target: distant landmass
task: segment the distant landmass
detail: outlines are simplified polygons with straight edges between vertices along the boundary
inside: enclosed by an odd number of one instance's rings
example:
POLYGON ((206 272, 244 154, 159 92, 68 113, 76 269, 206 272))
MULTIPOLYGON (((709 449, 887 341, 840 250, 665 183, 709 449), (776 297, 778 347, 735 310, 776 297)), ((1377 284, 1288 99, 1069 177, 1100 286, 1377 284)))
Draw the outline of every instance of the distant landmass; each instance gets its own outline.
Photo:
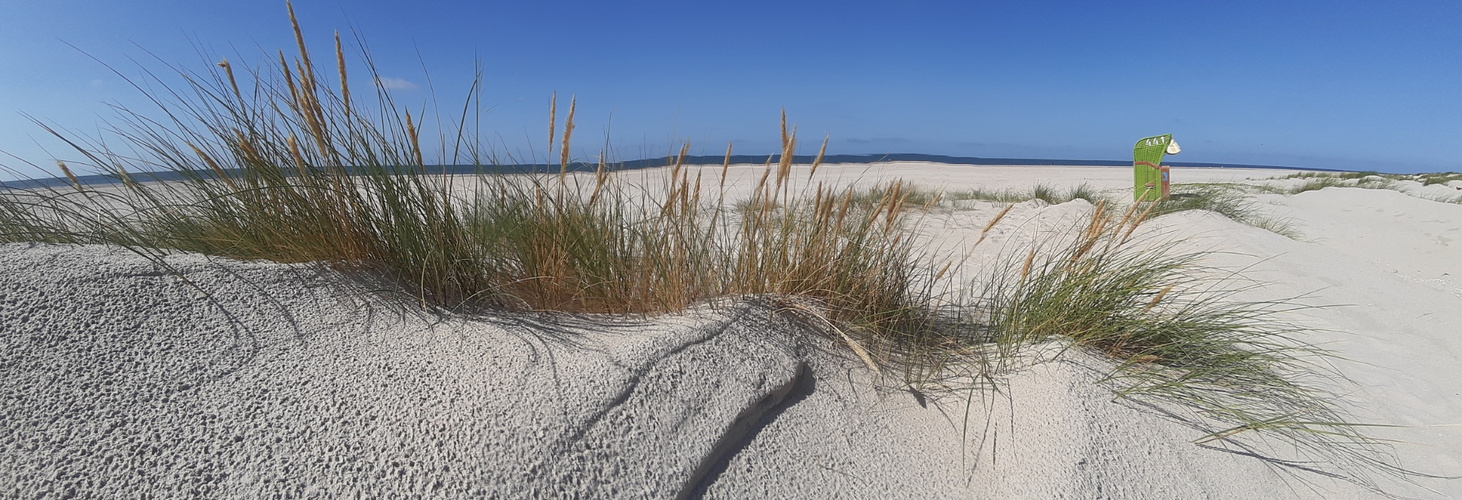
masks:
MULTIPOLYGON (((1036 159, 967 157, 911 153, 844 155, 825 155, 823 163, 931 162, 960 165, 1096 166, 1131 166, 1131 161, 1109 160, 1036 159)), ((431 174, 518 173, 543 173, 560 171, 560 165, 540 163, 535 164, 477 165, 433 165, 425 168, 431 174)), ((1164 164, 1178 167, 1340 171, 1331 169, 1304 168, 1283 166, 1192 162, 1164 162, 1164 164)), ((71 182, 64 178, 46 178, 0 181, 0 189, 54 187, 67 185, 71 182)), ((610 165, 617 170, 623 170, 662 167, 674 163, 670 156, 617 162, 610 165)), ((731 164, 757 164, 780 161, 780 154, 767 155, 731 155, 731 164)), ((175 172, 131 172, 130 176, 139 181, 160 181, 179 180, 183 177, 175 172)), ((685 157, 684 163, 688 165, 720 165, 726 160, 726 156, 692 156, 685 157)), ((87 175, 77 177, 83 184, 109 184, 122 182, 112 175, 87 175)), ((598 167, 596 163, 571 162, 568 171, 575 172, 595 171, 598 167)), ((815 160, 815 155, 794 155, 793 163, 806 164, 815 160)))

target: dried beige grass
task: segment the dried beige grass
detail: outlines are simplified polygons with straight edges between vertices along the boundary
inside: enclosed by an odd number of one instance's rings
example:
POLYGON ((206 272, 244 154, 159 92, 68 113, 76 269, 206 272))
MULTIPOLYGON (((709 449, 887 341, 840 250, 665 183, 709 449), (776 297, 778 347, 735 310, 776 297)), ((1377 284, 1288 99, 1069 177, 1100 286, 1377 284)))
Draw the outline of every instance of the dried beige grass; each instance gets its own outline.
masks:
POLYGON ((223 58, 217 65, 224 69, 227 78, 234 94, 240 101, 242 103, 243 99, 235 78, 230 64, 226 58, 223 58))
MULTIPOLYGON (((345 60, 338 30, 334 34, 335 49, 337 60, 337 65, 341 90, 342 108, 346 117, 350 116, 352 109, 345 60)), ((229 78, 232 80, 231 73, 229 78)), ((234 90, 237 92, 236 85, 234 90)))
POLYGON ((981 231, 980 236, 975 245, 977 245, 985 240, 988 232, 1001 220, 1007 215, 1016 203, 1010 203, 986 224, 981 231))
POLYGON ((77 177, 73 174, 64 161, 57 160, 56 163, 75 188, 79 191, 83 191, 83 188, 77 177))
POLYGON ((811 179, 815 174, 818 168, 822 164, 826 151, 828 142, 830 138, 830 135, 826 135, 824 140, 814 161, 811 166, 808 178, 811 179))
POLYGON ((562 142, 560 149, 560 181, 564 180, 569 165, 570 149, 570 141, 574 127, 574 119, 576 107, 576 96, 572 96, 571 101, 570 108, 566 117, 562 142))

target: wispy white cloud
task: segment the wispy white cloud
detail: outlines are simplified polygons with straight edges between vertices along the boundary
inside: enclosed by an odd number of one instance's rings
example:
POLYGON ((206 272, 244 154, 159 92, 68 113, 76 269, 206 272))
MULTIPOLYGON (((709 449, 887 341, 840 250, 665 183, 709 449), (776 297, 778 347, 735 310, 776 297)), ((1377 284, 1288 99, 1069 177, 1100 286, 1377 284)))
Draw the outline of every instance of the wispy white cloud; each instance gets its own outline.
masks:
POLYGON ((414 90, 419 88, 419 85, 404 79, 388 77, 377 77, 377 82, 383 87, 388 90, 414 90))

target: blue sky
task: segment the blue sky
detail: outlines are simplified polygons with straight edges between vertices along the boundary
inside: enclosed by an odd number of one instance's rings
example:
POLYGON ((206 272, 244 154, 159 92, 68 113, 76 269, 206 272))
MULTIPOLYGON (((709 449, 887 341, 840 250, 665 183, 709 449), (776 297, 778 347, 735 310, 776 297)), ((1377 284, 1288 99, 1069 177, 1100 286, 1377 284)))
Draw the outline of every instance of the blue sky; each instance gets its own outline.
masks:
MULTIPOLYGON (((695 153, 720 154, 733 141, 739 154, 765 154, 774 151, 780 109, 799 127, 807 154, 824 134, 830 136, 829 153, 927 153, 965 156, 1129 160, 1132 143, 1140 137, 1171 132, 1185 149, 1174 161, 1261 164, 1400 172, 1462 170, 1462 1, 1379 2, 801 2, 795 1, 677 2, 353 2, 300 0, 294 7, 318 59, 325 59, 333 30, 364 36, 383 76, 402 80, 397 103, 422 108, 434 88, 444 110, 460 104, 476 60, 484 65, 486 128, 500 149, 520 157, 543 155, 549 94, 578 95, 575 157, 590 158, 603 146, 606 132, 619 159, 663 155, 672 143, 689 140, 695 153)), ((205 72, 222 56, 238 64, 266 64, 266 53, 294 45, 283 3, 166 1, 101 2, 0 0, 0 150, 46 166, 53 156, 75 157, 21 114, 83 134, 97 135, 114 102, 148 113, 140 94, 92 56, 131 76, 167 63, 205 72)), ((0 164, 35 172, 2 155, 0 164)))

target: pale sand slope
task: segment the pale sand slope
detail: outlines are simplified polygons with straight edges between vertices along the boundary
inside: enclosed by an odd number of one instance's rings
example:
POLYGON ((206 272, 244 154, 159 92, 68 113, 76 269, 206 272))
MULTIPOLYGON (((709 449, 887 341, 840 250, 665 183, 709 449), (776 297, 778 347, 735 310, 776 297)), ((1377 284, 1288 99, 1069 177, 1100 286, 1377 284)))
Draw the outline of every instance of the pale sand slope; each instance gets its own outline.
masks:
MULTIPOLYGON (((1374 493, 1312 474, 1292 475, 1255 459, 1191 445, 1200 434, 1151 410, 1120 403, 1095 382, 1111 364, 1075 351, 1009 375, 1006 393, 977 394, 972 406, 949 394, 920 403, 912 393, 877 383, 844 349, 786 324, 763 306, 749 303, 651 320, 556 315, 438 316, 361 291, 381 284, 344 285, 312 268, 176 257, 169 261, 217 302, 139 257, 101 247, 0 246, 0 491, 33 495, 255 497, 281 495, 613 497, 706 497, 1201 498, 1366 498, 1374 493)), ((1245 276, 1273 283, 1245 298, 1264 299, 1314 292, 1305 302, 1355 305, 1294 313, 1287 319, 1327 331, 1307 336, 1350 357, 1338 367, 1356 381, 1355 412, 1366 422, 1425 425, 1462 423, 1457 362, 1462 356, 1458 229, 1462 208, 1384 191, 1326 189, 1291 197, 1263 196, 1268 209, 1294 218, 1304 236, 1299 242, 1202 212, 1159 218, 1150 229, 1237 254, 1217 255, 1220 265, 1254 265, 1245 276)), ((897 175, 926 184, 1026 189, 1041 178, 1058 187, 1083 182, 1117 190, 1128 186, 1128 169, 933 166, 899 165, 897 175)), ((1405 467, 1455 475, 1462 469, 1462 428, 1410 427, 1387 430, 1405 467)), ((971 258, 976 263, 1070 222, 1090 205, 1080 201, 1052 207, 1032 202, 1018 205, 971 258)), ((954 249, 1002 207, 986 204, 932 215, 926 236, 954 249)), ((1382 481, 1393 492, 1424 497, 1462 497, 1459 481, 1421 480, 1419 485, 1382 481)), ((1223 182, 1275 175, 1273 171, 1239 174, 1226 170, 1184 174, 1223 182)), ((829 174, 872 179, 868 166, 827 166, 829 174)))
MULTIPOLYGON (((1355 382, 1352 388, 1355 413, 1361 421, 1409 426, 1395 429, 1373 428, 1372 434, 1401 441, 1395 448, 1404 465, 1423 471, 1456 476, 1462 473, 1462 346, 1462 205, 1433 202, 1391 191, 1348 188, 1329 188, 1288 197, 1264 195, 1273 212, 1292 218, 1302 235, 1298 242, 1250 228, 1223 228, 1226 222, 1215 216, 1187 231, 1208 233, 1213 245, 1238 253, 1215 258, 1227 267, 1251 266, 1243 275, 1270 285, 1249 295, 1269 298, 1309 294, 1296 302, 1330 307, 1293 312, 1287 318, 1307 327, 1325 330, 1306 337, 1311 342, 1322 343, 1343 358, 1335 361, 1336 368, 1355 382)), ((1445 493, 1445 497, 1462 498, 1462 480, 1422 480, 1418 483, 1445 493)))
MULTIPOLYGON (((1182 248, 1214 251, 1204 263, 1241 272, 1239 284, 1255 281, 1265 285, 1234 297, 1245 300, 1293 299, 1293 303, 1326 307, 1281 313, 1279 318, 1313 330, 1300 339, 1325 346, 1343 358, 1332 362, 1351 382, 1332 385, 1349 396, 1344 402, 1359 422, 1407 426, 1366 429, 1372 435, 1392 440, 1401 465, 1420 472, 1455 476, 1462 473, 1462 310, 1462 205, 1439 203, 1388 190, 1333 188, 1293 196, 1259 195, 1260 210, 1290 221, 1301 234, 1297 241, 1207 212, 1185 212, 1156 219, 1142 231, 1165 241, 1184 240, 1182 248)), ((750 479, 737 483, 755 496, 833 491, 839 496, 861 496, 864 488, 903 474, 909 484, 928 482, 931 475, 966 484, 990 498, 1115 497, 1188 498, 1207 496, 1361 498, 1377 495, 1306 473, 1277 480, 1267 471, 1254 471, 1255 463, 1223 463, 1222 453, 1193 453, 1194 432, 1111 403, 1063 406, 1052 401, 1072 401, 1071 391, 1092 390, 1089 377, 1071 377, 1075 384, 1062 389, 1057 381, 1085 366, 1105 366, 1084 357, 1069 364, 1050 363, 1013 376, 1010 400, 1000 399, 993 412, 975 418, 975 436, 1003 435, 995 443, 1016 448, 994 460, 983 458, 971 478, 937 472, 958 469, 960 454, 928 443, 928 435, 918 435, 914 449, 890 444, 898 429, 919 413, 904 393, 905 407, 889 409, 890 399, 880 400, 877 420, 857 420, 816 412, 825 406, 795 406, 765 429, 748 453, 739 455, 729 471, 744 471, 750 479), (858 430, 848 433, 810 424, 824 418, 858 430), (853 452, 860 439, 878 442, 872 457, 853 452), (1111 457, 1095 472, 1082 470, 1096 456, 1111 457), (1194 467, 1219 469, 1230 475, 1213 471, 1190 477, 1194 467), (821 442, 844 449, 832 452, 812 445, 821 442), (928 458, 923 466, 904 467, 917 457, 928 458), (770 485, 757 485, 763 477, 781 477, 770 485), (1047 476, 1030 481, 1034 471, 1047 476), (1134 460, 1145 453, 1153 460, 1134 460)), ((1058 173, 1075 179, 1062 184, 1043 168, 1031 173, 1019 167, 936 167, 911 165, 859 170, 858 175, 886 180, 889 169, 912 173, 920 186, 955 190, 969 187, 1027 189, 1023 177, 1060 187, 1083 183, 1121 193, 1128 188, 1128 169, 1064 168, 1058 173)), ((998 260, 1001 253, 1024 252, 1031 241, 1070 229, 1091 206, 1078 200, 1056 207, 1037 202, 1019 203, 969 260, 975 267, 998 260)), ((930 215, 930 247, 967 248, 950 235, 977 233, 1002 206, 986 204, 967 210, 930 215)), ((1383 476, 1375 478, 1388 493, 1425 498, 1462 498, 1462 480, 1418 478, 1414 484, 1383 476)), ((1200 181, 1270 183, 1263 180, 1286 172, 1248 171, 1241 175, 1201 171, 1186 172, 1200 181)), ((845 382, 809 398, 843 398, 871 406, 871 394, 845 382)))

